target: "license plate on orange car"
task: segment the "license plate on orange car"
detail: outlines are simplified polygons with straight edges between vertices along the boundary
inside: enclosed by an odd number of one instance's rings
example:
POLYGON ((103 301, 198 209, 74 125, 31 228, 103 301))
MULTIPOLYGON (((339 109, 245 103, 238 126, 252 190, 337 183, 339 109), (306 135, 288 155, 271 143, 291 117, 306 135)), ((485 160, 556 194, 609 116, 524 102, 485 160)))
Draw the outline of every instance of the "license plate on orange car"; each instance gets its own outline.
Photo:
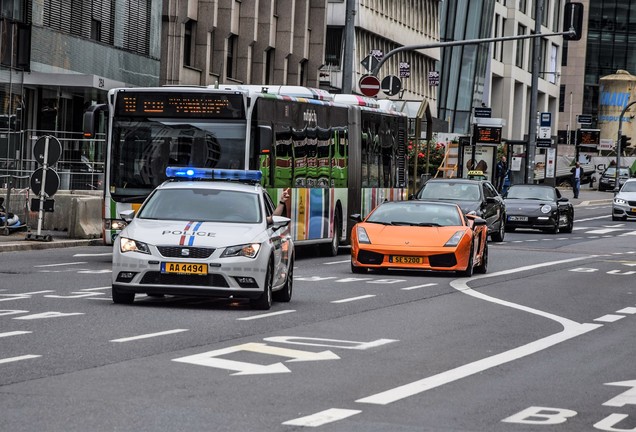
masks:
POLYGON ((188 263, 166 262, 161 263, 161 273, 170 274, 195 275, 207 275, 208 271, 207 264, 188 263))
POLYGON ((390 256, 389 258, 389 262, 391 263, 406 264, 422 264, 423 262, 423 258, 421 257, 398 256, 390 256))

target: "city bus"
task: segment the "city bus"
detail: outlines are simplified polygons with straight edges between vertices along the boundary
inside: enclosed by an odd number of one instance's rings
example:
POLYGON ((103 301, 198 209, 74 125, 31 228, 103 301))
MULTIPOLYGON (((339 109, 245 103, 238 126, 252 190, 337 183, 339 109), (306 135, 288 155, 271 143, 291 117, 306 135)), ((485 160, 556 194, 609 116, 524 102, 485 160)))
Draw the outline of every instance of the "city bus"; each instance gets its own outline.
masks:
POLYGON ((406 155, 407 117, 395 109, 392 103, 353 95, 334 95, 322 90, 295 86, 247 86, 230 85, 211 87, 184 87, 121 88, 109 90, 107 104, 92 107, 84 114, 85 137, 94 137, 100 123, 105 124, 107 142, 104 184, 104 242, 110 245, 124 225, 119 212, 129 209, 137 209, 152 190, 166 179, 166 166, 189 166, 234 169, 255 169, 263 172, 262 182, 276 202, 286 188, 292 197, 286 206, 287 216, 291 218, 290 233, 298 246, 317 245, 325 254, 336 255, 340 245, 348 242, 352 222, 348 216, 355 213, 365 215, 382 201, 406 199, 407 188, 406 155), (108 121, 99 121, 102 111, 107 113, 108 121))

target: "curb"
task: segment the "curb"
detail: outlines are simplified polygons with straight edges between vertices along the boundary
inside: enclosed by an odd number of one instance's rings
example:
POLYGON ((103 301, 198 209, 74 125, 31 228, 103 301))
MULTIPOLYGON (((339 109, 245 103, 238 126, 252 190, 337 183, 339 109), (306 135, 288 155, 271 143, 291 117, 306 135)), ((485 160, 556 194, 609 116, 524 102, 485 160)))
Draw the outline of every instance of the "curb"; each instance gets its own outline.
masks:
POLYGON ((38 250, 84 246, 99 246, 104 244, 100 237, 99 239, 92 239, 84 240, 86 239, 72 240, 55 240, 48 242, 29 241, 25 240, 13 242, 0 243, 0 253, 5 252, 19 251, 38 250))

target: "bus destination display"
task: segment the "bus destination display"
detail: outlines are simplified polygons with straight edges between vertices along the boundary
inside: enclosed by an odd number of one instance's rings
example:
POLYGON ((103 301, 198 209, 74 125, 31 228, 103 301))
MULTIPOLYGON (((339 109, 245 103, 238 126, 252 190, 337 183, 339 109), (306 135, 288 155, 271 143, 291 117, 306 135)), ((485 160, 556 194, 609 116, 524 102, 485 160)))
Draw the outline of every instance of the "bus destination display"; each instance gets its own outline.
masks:
POLYGON ((162 93, 125 91, 117 93, 116 110, 117 115, 123 115, 151 117, 188 117, 221 118, 244 118, 243 99, 240 94, 228 94, 169 92, 162 93))

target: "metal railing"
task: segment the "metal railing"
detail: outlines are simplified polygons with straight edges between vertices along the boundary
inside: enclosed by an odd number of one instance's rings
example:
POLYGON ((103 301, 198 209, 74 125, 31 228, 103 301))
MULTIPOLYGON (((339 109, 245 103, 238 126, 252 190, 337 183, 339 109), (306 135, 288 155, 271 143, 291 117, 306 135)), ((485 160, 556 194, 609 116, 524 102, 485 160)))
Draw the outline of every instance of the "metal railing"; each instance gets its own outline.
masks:
POLYGON ((80 132, 67 132, 34 130, 14 131, 0 130, 0 188, 7 189, 8 185, 8 176, 15 176, 13 188, 19 189, 28 188, 31 174, 40 166, 33 157, 33 146, 39 137, 48 135, 55 136, 60 142, 62 146, 61 158, 51 166, 58 174, 60 178, 59 190, 101 190, 103 181, 106 146, 104 138, 87 140, 80 132))

